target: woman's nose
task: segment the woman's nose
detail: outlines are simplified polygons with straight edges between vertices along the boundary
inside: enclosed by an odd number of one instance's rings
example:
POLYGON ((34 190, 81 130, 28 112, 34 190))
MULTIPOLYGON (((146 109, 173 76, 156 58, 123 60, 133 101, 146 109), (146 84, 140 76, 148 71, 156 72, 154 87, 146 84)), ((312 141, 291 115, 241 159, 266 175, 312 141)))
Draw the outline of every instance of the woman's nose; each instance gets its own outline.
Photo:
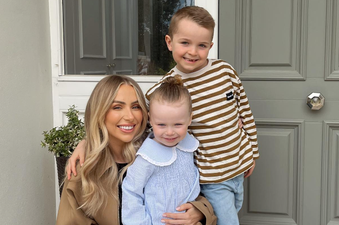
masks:
POLYGON ((126 109, 124 116, 124 119, 129 120, 133 120, 134 119, 134 115, 131 109, 126 109))

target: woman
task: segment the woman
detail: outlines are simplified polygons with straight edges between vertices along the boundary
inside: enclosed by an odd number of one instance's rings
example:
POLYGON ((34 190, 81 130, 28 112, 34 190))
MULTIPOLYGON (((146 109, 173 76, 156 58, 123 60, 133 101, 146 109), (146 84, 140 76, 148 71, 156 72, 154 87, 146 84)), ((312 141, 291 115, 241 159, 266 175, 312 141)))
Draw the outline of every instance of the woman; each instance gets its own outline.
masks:
MULTIPOLYGON (((103 78, 95 87, 89 99, 86 107, 85 116, 86 142, 85 141, 86 159, 82 167, 77 167, 80 176, 75 177, 73 176, 70 180, 66 179, 61 197, 57 219, 57 225, 79 224, 84 225, 90 224, 111 225, 120 224, 121 183, 127 167, 134 161, 136 149, 142 141, 147 122, 147 110, 145 101, 141 90, 137 83, 132 79, 126 76, 122 76, 115 75, 103 78)), ((198 197, 199 201, 187 203, 179 207, 183 210, 188 210, 181 215, 177 214, 168 214, 164 212, 169 219, 165 219, 167 224, 195 224, 201 220, 206 220, 208 224, 212 224, 208 221, 214 221, 214 216, 212 208, 205 198, 198 197)))

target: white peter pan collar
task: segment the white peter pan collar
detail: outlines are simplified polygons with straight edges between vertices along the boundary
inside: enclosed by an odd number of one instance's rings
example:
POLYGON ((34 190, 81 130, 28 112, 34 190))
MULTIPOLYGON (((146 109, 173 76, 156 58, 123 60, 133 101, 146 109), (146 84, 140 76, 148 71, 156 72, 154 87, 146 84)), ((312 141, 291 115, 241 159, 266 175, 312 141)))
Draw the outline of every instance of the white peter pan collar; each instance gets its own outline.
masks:
POLYGON ((152 139, 154 136, 152 132, 148 137, 143 143, 136 155, 139 155, 150 163, 159 166, 167 166, 172 164, 176 160, 177 156, 176 148, 179 150, 186 152, 193 152, 197 149, 199 144, 198 140, 191 135, 187 133, 184 139, 177 144, 176 146, 170 147, 165 146, 157 142, 152 139))

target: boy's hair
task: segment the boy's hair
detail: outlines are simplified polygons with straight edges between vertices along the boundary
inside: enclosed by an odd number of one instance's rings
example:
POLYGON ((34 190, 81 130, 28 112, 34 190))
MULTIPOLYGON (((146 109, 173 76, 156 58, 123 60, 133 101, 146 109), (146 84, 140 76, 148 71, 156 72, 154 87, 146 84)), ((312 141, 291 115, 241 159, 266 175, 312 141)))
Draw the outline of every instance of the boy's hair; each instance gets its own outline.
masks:
POLYGON ((183 19, 188 19, 194 22, 203 27, 212 31, 212 40, 213 38, 215 23, 213 18, 207 10, 201 7, 197 6, 188 6, 178 10, 173 16, 170 23, 169 28, 168 35, 172 38, 173 38, 173 34, 177 31, 178 27, 178 23, 183 19))
POLYGON ((192 102, 191 97, 187 89, 183 84, 183 82, 180 76, 179 75, 175 75, 174 77, 171 76, 165 79, 159 87, 154 91, 150 97, 150 101, 149 104, 151 105, 154 100, 159 101, 170 103, 174 103, 182 100, 186 101, 189 107, 189 112, 191 115, 192 111, 192 102))

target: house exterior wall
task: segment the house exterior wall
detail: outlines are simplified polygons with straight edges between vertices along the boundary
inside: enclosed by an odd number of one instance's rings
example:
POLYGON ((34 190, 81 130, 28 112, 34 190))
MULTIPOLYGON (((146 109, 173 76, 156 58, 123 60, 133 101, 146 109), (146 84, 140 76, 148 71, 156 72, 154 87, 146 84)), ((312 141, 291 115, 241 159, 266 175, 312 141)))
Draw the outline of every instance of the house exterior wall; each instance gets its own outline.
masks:
POLYGON ((0 14, 0 27, 1 31, 0 40, 0 147, 1 154, 0 161, 0 212, 1 224, 55 224, 55 212, 54 159, 52 154, 40 146, 43 130, 48 130, 53 126, 52 109, 52 90, 51 59, 49 27, 49 12, 48 1, 42 0, 34 0, 28 1, 17 0, 13 1, 1 1, 0 14))

